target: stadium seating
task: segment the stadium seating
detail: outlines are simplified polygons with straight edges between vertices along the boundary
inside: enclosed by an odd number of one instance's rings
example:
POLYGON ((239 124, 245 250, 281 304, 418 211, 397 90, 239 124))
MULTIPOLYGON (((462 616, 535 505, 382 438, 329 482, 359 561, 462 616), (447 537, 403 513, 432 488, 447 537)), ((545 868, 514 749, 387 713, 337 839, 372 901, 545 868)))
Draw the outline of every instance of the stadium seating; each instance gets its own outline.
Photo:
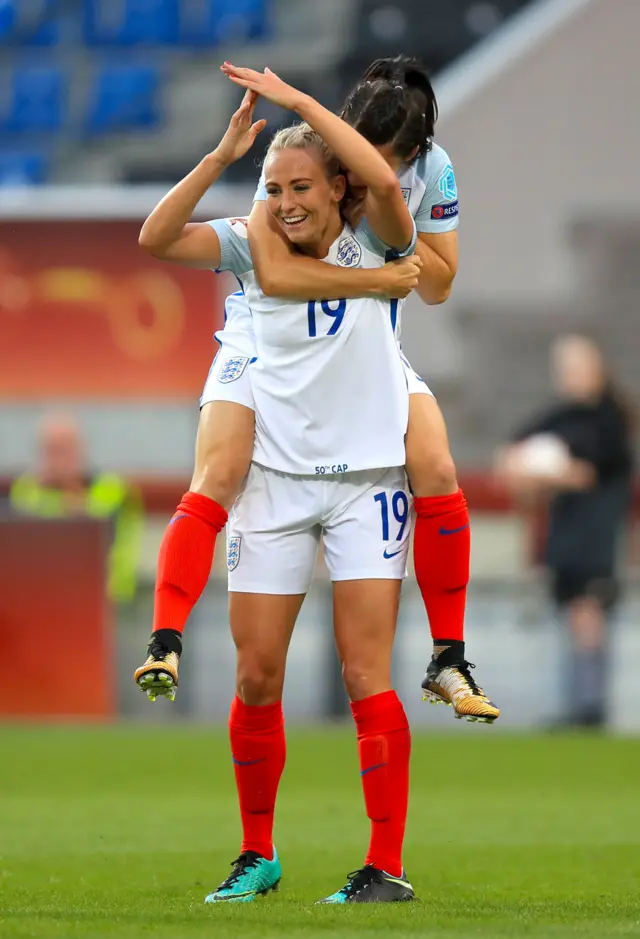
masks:
POLYGON ((161 110, 159 102, 161 79, 159 70, 151 65, 129 64, 117 65, 109 64, 95 74, 93 85, 90 89, 84 124, 85 131, 90 134, 99 134, 131 128, 153 128, 159 124, 161 117, 161 110))
MULTIPOLYGON (((56 141, 67 139, 81 144, 82 138, 133 129, 152 130, 160 126, 164 117, 160 103, 166 80, 191 64, 190 51, 270 40, 272 31, 280 35, 287 4, 273 0, 0 0, 0 47, 5 51, 0 102, 0 149, 11 152, 13 161, 43 145, 55 168, 57 159, 56 141), (91 49, 93 73, 86 81, 87 47, 91 49), (160 52, 167 59, 166 74, 154 65, 160 52), (112 60, 95 59, 96 50, 103 50, 112 60)), ((348 0, 349 7, 355 5, 355 20, 349 18, 350 49, 328 69, 320 66, 313 75, 303 68, 294 78, 312 86, 309 90, 332 108, 337 110, 345 93, 374 57, 400 53, 417 55, 432 72, 438 71, 529 0, 454 0, 348 0)), ((37 180, 46 170, 48 160, 34 161, 30 155, 17 175, 37 180)), ((255 177, 255 153, 229 171, 232 178, 242 180, 255 177)), ((271 130, 282 119, 280 114, 265 113, 271 130)), ((144 179, 144 163, 135 165, 135 173, 144 179)), ((189 154, 178 156, 176 165, 189 162, 189 154)), ((287 42, 300 42, 292 32, 287 42)), ((127 170, 121 161, 120 173, 127 170)))
POLYGON ((4 44, 12 43, 30 46, 52 46, 58 42, 60 35, 60 18, 55 16, 56 8, 56 0, 0 0, 0 42, 4 44))
POLYGON ((88 45, 115 45, 125 47, 156 44, 164 45, 211 46, 226 42, 264 39, 268 31, 268 0, 84 0, 84 39, 88 45))
POLYGON ((64 71, 56 66, 28 64, 15 67, 12 74, 10 95, 9 112, 4 118, 0 118, 0 126, 2 130, 11 133, 50 132, 58 132, 63 124, 67 90, 64 71))
POLYGON ((242 41, 256 41, 265 39, 269 31, 269 0, 202 0, 182 0, 180 11, 180 41, 192 46, 221 44, 242 41))
POLYGON ((89 45, 104 45, 129 46, 163 44, 169 44, 176 41, 178 33, 178 22, 179 0, 83 0, 83 34, 85 42, 89 45))
POLYGON ((0 186, 12 185, 39 184, 45 181, 48 169, 46 156, 41 152, 0 151, 0 186))

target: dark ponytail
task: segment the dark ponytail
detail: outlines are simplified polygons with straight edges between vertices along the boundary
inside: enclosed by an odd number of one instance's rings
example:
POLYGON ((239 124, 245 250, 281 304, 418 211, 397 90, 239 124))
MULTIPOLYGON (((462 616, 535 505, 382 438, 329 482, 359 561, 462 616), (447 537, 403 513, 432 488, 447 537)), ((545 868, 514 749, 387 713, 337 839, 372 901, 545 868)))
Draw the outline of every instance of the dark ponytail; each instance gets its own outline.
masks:
POLYGON ((379 146, 391 143, 396 154, 404 160, 424 154, 431 149, 438 109, 435 94, 428 76, 417 60, 403 56, 379 59, 371 64, 359 82, 349 95, 340 116, 373 144, 379 146))

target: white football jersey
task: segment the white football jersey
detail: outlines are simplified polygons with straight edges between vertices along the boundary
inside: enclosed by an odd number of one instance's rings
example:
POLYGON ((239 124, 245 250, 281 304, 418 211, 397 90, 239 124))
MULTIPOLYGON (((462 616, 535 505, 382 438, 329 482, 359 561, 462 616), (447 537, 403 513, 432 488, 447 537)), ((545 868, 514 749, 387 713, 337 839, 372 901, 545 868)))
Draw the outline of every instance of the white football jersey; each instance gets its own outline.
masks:
MULTIPOLYGON (((442 233, 456 229, 459 223, 458 212, 458 194, 454 170, 448 155, 443 148, 434 143, 431 150, 409 165, 402 166, 398 173, 401 188, 410 212, 415 220, 417 232, 432 233, 442 233)), ((241 298, 234 301, 227 310, 224 329, 215 334, 222 345, 228 336, 233 349, 237 349, 244 333, 243 352, 248 358, 253 355, 253 339, 249 311, 241 298)), ((254 200, 265 201, 264 171, 260 178, 254 200)), ((400 318, 395 329, 400 340, 400 318)), ((368 232, 365 222, 362 227, 368 232)))
MULTIPOLYGON (((402 301, 366 299, 300 302, 264 297, 254 274, 245 219, 226 219, 210 222, 220 238, 222 269, 236 274, 251 314, 255 344, 254 361, 249 365, 256 412, 256 440, 253 461, 269 468, 295 475, 319 475, 405 465, 404 439, 408 418, 407 383, 394 332, 402 301)), ((345 227, 330 249, 325 261, 349 267, 377 267, 384 264, 387 247, 368 232, 345 227)), ((406 253, 412 253, 415 239, 406 253)))

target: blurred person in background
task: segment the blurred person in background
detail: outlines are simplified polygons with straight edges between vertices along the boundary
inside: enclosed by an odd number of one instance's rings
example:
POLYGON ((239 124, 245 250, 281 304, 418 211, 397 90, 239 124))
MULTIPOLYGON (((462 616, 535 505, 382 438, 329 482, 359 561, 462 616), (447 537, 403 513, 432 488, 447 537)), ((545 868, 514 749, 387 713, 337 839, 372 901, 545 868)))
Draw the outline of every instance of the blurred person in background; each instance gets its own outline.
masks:
POLYGON ((497 456, 498 473, 520 503, 531 508, 548 503, 549 510, 544 559, 550 578, 551 595, 560 612, 570 645, 571 661, 566 690, 567 704, 562 726, 600 727, 606 722, 608 699, 607 675, 608 653, 608 627, 619 596, 618 561, 621 542, 631 504, 633 465, 633 417, 628 404, 612 380, 597 344, 581 334, 559 337, 551 348, 551 371, 558 400, 553 406, 532 418, 514 436, 511 444, 497 456))
POLYGON ((117 474, 92 472, 87 463, 85 445, 78 425, 73 418, 63 415, 47 415, 39 427, 37 454, 35 469, 20 476, 13 483, 10 490, 10 503, 13 511, 43 518, 59 519, 80 516, 109 520, 112 524, 112 537, 109 555, 107 589, 110 600, 121 603, 133 600, 136 591, 138 563, 144 519, 142 504, 138 491, 117 474))

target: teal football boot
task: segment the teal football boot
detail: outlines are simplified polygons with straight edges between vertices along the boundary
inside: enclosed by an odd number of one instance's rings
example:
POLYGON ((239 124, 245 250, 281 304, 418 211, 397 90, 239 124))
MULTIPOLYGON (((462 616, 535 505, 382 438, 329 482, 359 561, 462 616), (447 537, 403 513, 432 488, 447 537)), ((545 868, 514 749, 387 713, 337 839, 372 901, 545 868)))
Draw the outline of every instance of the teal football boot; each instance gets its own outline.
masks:
POLYGON ((232 862, 233 869, 230 875, 210 894, 205 899, 204 903, 232 902, 251 902, 258 896, 265 895, 272 891, 277 890, 282 874, 280 862, 274 847, 273 857, 270 861, 253 851, 244 852, 239 858, 232 862))

